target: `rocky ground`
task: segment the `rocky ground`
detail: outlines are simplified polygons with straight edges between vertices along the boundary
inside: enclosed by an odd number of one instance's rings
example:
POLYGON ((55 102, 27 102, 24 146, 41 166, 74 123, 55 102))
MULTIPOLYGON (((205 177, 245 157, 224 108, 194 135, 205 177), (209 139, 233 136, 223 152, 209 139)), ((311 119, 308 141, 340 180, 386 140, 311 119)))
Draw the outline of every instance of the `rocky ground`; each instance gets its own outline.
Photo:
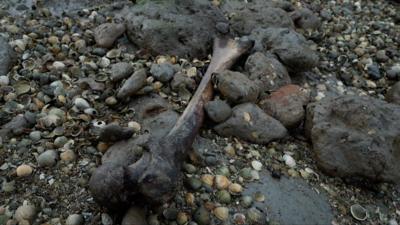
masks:
POLYGON ((400 152, 400 5, 394 1, 234 1, 202 0, 172 4, 168 1, 86 1, 26 0, 12 1, 0 0, 0 224, 103 224, 148 225, 163 224, 385 224, 396 225, 400 219, 399 166, 400 152), (111 210, 96 203, 88 188, 91 175, 102 163, 133 161, 142 155, 141 141, 145 136, 160 137, 170 130, 190 99, 208 66, 213 36, 221 35, 248 36, 255 40, 255 48, 231 69, 220 73, 213 80, 216 97, 206 107, 207 118, 182 169, 183 183, 172 200, 158 206, 140 205, 127 209, 111 210))

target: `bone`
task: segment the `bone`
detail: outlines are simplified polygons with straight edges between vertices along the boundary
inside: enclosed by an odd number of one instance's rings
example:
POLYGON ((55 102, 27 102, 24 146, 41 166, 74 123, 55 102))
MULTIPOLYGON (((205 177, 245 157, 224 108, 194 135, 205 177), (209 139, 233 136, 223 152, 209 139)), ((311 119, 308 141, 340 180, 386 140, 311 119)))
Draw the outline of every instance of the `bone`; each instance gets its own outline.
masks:
POLYGON ((214 42, 213 55, 210 64, 197 89, 193 97, 173 128, 162 138, 149 140, 144 147, 146 149, 142 156, 138 161, 126 166, 109 163, 105 163, 95 170, 90 180, 89 187, 93 197, 98 203, 113 209, 127 206, 133 203, 137 204, 141 202, 153 204, 158 204, 167 201, 173 197, 177 188, 181 183, 181 164, 188 151, 191 147, 204 119, 204 105, 213 97, 213 88, 211 82, 211 78, 213 74, 230 68, 240 56, 246 52, 253 46, 253 42, 246 38, 238 39, 223 39, 217 38, 214 42))

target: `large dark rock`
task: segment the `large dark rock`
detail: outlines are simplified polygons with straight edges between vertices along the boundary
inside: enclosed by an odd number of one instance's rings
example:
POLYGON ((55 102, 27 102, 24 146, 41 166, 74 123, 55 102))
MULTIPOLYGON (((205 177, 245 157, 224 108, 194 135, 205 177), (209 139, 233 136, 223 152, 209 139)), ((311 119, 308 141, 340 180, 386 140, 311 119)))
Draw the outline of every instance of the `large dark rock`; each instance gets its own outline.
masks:
POLYGON ((376 181, 386 181, 399 182, 400 176, 400 164, 398 163, 400 159, 400 106, 370 97, 348 96, 343 96, 331 99, 325 99, 319 102, 311 104, 307 107, 306 128, 306 133, 311 139, 316 160, 321 169, 330 175, 342 177, 363 178, 367 178, 376 181))
POLYGON ((210 52, 213 38, 217 35, 216 25, 220 23, 227 23, 227 22, 221 11, 211 5, 210 1, 204 0, 184 1, 168 0, 163 1, 144 1, 134 6, 126 17, 127 31, 128 38, 136 45, 141 48, 146 50, 155 55, 162 54, 177 55, 181 57, 195 57, 202 58, 207 56, 210 52))
POLYGON ((305 29, 317 30, 320 26, 321 25, 321 21, 317 15, 313 13, 310 9, 306 8, 301 8, 299 9, 298 9, 292 13, 291 12, 291 16, 294 22, 296 27, 300 28, 305 29))
POLYGON ((218 125, 214 128, 217 133, 222 136, 232 136, 237 137, 246 141, 256 143, 265 144, 273 140, 279 139, 285 137, 287 133, 286 129, 281 123, 265 113, 256 105, 251 103, 244 103, 233 108, 233 115, 226 121, 218 125))
POLYGON ((224 121, 230 117, 232 113, 232 110, 228 103, 219 99, 215 99, 215 100, 209 102, 205 104, 204 108, 209 118, 215 122, 219 123, 224 121))
POLYGON ((239 72, 231 71, 227 70, 220 73, 215 76, 216 84, 218 89, 225 98, 229 101, 235 103, 254 102, 257 100, 259 93, 259 89, 254 81, 250 80, 247 76, 239 72))
POLYGON ((246 71, 250 74, 250 79, 257 83, 262 93, 273 91, 283 86, 291 83, 290 77, 286 69, 279 61, 277 58, 270 54, 266 56, 266 55, 260 52, 256 52, 248 57, 245 66, 246 71))
POLYGON ((286 128, 294 128, 301 124, 304 118, 305 114, 304 106, 308 104, 310 93, 302 89, 296 85, 288 85, 283 87, 272 93, 269 97, 264 99, 260 101, 259 105, 265 112, 281 122, 286 128))
POLYGON ((266 29, 255 29, 251 34, 251 38, 255 40, 255 44, 254 48, 256 51, 267 52, 271 52, 275 54, 278 58, 286 67, 289 71, 294 72, 301 72, 309 70, 317 65, 319 58, 316 52, 309 48, 309 44, 305 38, 305 37, 291 29, 285 28, 270 28, 266 29))
POLYGON ((237 0, 228 0, 224 2, 222 8, 225 13, 229 15, 230 23, 232 29, 240 35, 246 35, 250 34, 253 29, 257 28, 280 27, 294 27, 292 20, 287 12, 280 8, 276 8, 277 5, 272 1, 258 0, 247 3, 237 0))
POLYGON ((15 54, 11 47, 5 39, 0 36, 0 76, 5 75, 9 72, 9 70, 12 66, 16 59, 15 54))

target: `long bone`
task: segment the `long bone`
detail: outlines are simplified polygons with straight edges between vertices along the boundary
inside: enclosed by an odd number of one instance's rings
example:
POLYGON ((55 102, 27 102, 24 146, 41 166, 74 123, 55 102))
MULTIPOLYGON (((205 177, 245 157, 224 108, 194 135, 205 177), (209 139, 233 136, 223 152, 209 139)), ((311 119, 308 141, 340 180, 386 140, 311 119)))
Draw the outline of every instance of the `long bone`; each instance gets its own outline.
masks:
POLYGON ((133 199, 137 200, 139 199, 148 203, 160 203, 168 200, 174 196, 176 188, 179 186, 181 173, 181 165, 187 152, 191 147, 204 119, 204 104, 211 100, 213 93, 213 88, 211 83, 211 79, 213 74, 230 68, 239 57, 253 46, 253 42, 245 38, 235 40, 231 39, 222 39, 218 38, 214 40, 213 55, 210 64, 195 93, 185 110, 178 120, 175 125, 165 137, 157 140, 149 140, 146 144, 147 149, 139 160, 129 166, 109 165, 102 164, 92 175, 89 185, 90 189, 95 200, 101 204, 114 208, 114 206, 119 204, 124 205, 129 204, 133 199))

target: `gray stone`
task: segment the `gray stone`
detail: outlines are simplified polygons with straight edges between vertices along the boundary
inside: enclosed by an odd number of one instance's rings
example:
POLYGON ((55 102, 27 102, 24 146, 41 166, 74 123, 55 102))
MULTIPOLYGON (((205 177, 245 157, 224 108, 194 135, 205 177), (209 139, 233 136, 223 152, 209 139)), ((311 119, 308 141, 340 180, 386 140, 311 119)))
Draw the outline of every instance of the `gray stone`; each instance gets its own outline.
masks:
POLYGON ((111 75, 111 79, 114 83, 115 82, 119 81, 128 77, 133 73, 134 69, 132 65, 126 62, 118 62, 120 63, 116 63, 111 66, 111 72, 110 70, 111 75))
POLYGON ((146 70, 144 69, 140 69, 130 76, 124 83, 120 89, 117 94, 117 98, 122 99, 129 97, 133 95, 141 89, 146 83, 146 77, 147 79, 146 70))
POLYGON ((389 89, 386 95, 386 101, 400 105, 400 82, 397 82, 389 89))
POLYGON ((234 136, 247 141, 255 143, 265 144, 273 140, 279 139, 285 137, 287 133, 286 129, 281 123, 270 116, 264 113, 258 106, 251 103, 243 103, 245 104, 238 105, 233 108, 233 115, 226 121, 218 125, 214 128, 217 133, 222 136, 234 136))
POLYGON ((172 79, 175 73, 175 71, 173 65, 169 63, 162 63, 160 64, 153 64, 151 67, 150 72, 155 79, 158 80, 162 82, 167 82, 172 79))
POLYGON ((0 76, 6 75, 9 71, 13 64, 16 60, 15 52, 13 50, 6 40, 2 37, 0 35, 0 76))
POLYGON ((309 70, 317 65, 319 60, 318 54, 316 52, 309 48, 309 44, 305 38, 305 37, 298 33, 293 30, 286 28, 269 28, 267 29, 255 29, 251 34, 251 38, 256 40, 254 48, 257 51, 267 52, 271 52, 278 56, 278 58, 286 67, 289 71, 294 72, 301 72, 309 70))
POLYGON ((56 164, 58 154, 53 150, 46 150, 46 151, 40 154, 37 159, 38 165, 41 167, 50 167, 56 164))
POLYGON ((278 59, 272 55, 266 55, 260 52, 256 52, 248 57, 245 66, 246 71, 250 74, 250 79, 256 82, 260 88, 260 92, 269 92, 277 89, 283 86, 291 83, 290 77, 285 67, 280 63, 278 59))
POLYGON ((245 75, 239 72, 236 72, 227 70, 220 73, 216 74, 215 78, 216 84, 218 89, 225 98, 229 101, 233 103, 255 102, 257 100, 259 93, 259 89, 256 84, 245 75))
POLYGON ((316 224, 330 224, 334 220, 334 216, 328 198, 324 192, 318 193, 309 185, 304 180, 291 178, 281 177, 281 179, 274 179, 271 175, 264 172, 261 172, 260 176, 261 180, 247 185, 242 195, 252 195, 257 192, 259 192, 268 197, 268 201, 262 202, 254 202, 253 206, 259 209, 266 209, 266 212, 272 224, 291 225, 316 224))
POLYGON ((301 8, 299 9, 298 9, 291 14, 291 17, 294 22, 295 26, 299 28, 306 29, 317 30, 321 25, 321 21, 317 15, 313 13, 310 9, 306 8, 301 8))
POLYGON ((336 98, 327 98, 315 103, 308 105, 307 109, 306 126, 306 134, 311 139, 316 160, 320 168, 330 175, 334 176, 354 178, 365 178, 376 181, 380 181, 399 182, 400 176, 400 164, 398 163, 400 159, 400 122, 399 118, 400 112, 400 106, 370 97, 350 96, 341 96, 336 98))
POLYGON ((66 220, 66 225, 80 225, 84 223, 84 220, 82 215, 78 214, 72 214, 68 216, 66 220))
POLYGON ((69 142, 68 141, 68 137, 67 139, 65 136, 59 136, 61 137, 57 137, 54 141, 54 145, 59 148, 63 147, 65 143, 69 142))
POLYGON ((230 106, 226 102, 219 99, 216 99, 207 103, 206 103, 204 107, 207 114, 213 121, 219 123, 224 121, 230 117, 232 113, 232 110, 230 106))
POLYGON ((247 3, 242 1, 234 0, 228 0, 224 2, 222 7, 223 11, 229 15, 230 23, 232 29, 240 35, 247 35, 251 33, 253 29, 259 28, 278 27, 294 27, 291 19, 289 15, 285 11, 280 8, 275 8, 273 1, 257 0, 247 3))
POLYGON ((104 23, 106 24, 102 24, 95 28, 94 33, 94 38, 98 46, 104 48, 111 48, 118 37, 122 35, 125 32, 126 28, 124 24, 108 23, 104 23))
POLYGON ((33 142, 36 142, 40 140, 41 138, 41 132, 39 131, 32 131, 29 135, 29 136, 33 142))
POLYGON ((376 52, 376 55, 377 61, 381 62, 385 62, 389 60, 389 58, 386 54, 386 51, 384 50, 380 50, 376 52))
POLYGON ((127 27, 127 34, 129 39, 136 45, 146 50, 155 55, 165 54, 170 55, 176 55, 181 57, 198 58, 206 57, 210 53, 212 42, 217 33, 216 24, 220 22, 227 22, 222 12, 212 5, 209 1, 205 0, 183 1, 170 0, 166 1, 143 1, 129 10, 129 14, 125 16, 127 27))
POLYGON ((196 84, 195 80, 182 73, 179 72, 175 74, 172 81, 171 82, 171 86, 172 90, 177 91, 178 91, 182 88, 186 88, 190 90, 194 90, 196 86, 196 84))
POLYGON ((387 68, 386 74, 387 72, 387 76, 389 79, 393 79, 395 80, 400 78, 400 64, 398 64, 391 66, 388 70, 387 68))

